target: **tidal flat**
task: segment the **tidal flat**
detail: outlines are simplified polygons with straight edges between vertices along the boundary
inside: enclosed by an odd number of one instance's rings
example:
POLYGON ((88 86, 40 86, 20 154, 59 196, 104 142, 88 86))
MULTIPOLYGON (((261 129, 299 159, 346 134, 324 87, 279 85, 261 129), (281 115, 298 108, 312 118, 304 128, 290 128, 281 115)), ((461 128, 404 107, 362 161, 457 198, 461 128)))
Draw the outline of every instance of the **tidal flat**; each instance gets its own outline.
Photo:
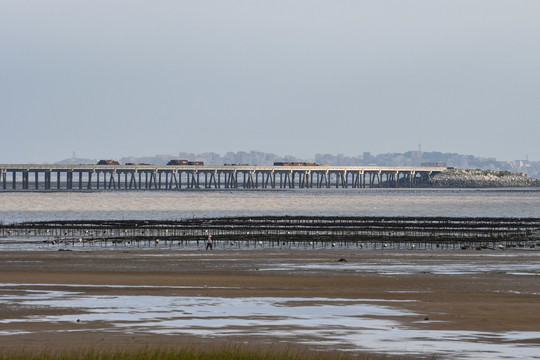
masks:
POLYGON ((0 255, 0 330, 3 351, 83 348, 90 349, 141 349, 154 347, 205 346, 209 344, 244 344, 266 346, 298 346, 310 350, 352 355, 367 353, 442 359, 536 358, 540 339, 540 272, 540 251, 511 250, 487 252, 463 251, 328 249, 309 250, 273 249, 217 249, 212 251, 172 249, 117 249, 102 251, 79 249, 72 251, 4 251, 0 255))

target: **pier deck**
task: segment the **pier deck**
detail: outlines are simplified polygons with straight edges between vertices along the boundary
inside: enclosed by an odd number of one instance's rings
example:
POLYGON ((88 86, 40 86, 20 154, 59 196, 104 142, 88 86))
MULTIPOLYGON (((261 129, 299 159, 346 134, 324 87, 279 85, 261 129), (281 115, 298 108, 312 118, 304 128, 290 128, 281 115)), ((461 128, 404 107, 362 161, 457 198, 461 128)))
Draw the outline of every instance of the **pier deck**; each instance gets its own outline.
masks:
POLYGON ((400 187, 415 187, 419 182, 447 169, 446 167, 377 167, 373 166, 351 167, 318 165, 314 166, 248 166, 238 165, 208 166, 186 165, 182 166, 168 165, 159 166, 151 165, 48 165, 26 164, 0 164, 0 190, 22 191, 37 190, 57 190, 61 191, 84 190, 168 190, 195 189, 274 189, 333 188, 400 187))

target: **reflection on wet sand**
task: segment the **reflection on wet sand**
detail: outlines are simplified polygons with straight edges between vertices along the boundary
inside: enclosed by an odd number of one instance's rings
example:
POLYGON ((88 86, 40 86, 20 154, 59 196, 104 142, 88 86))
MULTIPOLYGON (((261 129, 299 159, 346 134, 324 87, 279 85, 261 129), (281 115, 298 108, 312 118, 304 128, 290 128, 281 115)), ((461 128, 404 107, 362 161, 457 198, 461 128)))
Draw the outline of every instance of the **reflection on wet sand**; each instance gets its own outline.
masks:
MULTIPOLYGON (((96 296, 67 290, 63 291, 41 289, 37 284, 26 284, 24 288, 37 288, 33 290, 23 290, 16 284, 1 284, 2 291, 19 290, 15 293, 0 296, 0 300, 5 307, 15 306, 38 307, 69 310, 69 314, 29 316, 21 318, 7 318, 0 320, 4 330, 0 331, 3 336, 31 333, 35 323, 76 325, 77 331, 127 332, 133 334, 150 333, 168 335, 188 334, 203 337, 231 337, 238 338, 255 337, 270 342, 285 338, 289 342, 317 345, 339 349, 343 351, 366 350, 409 355, 432 353, 451 355, 453 359, 490 359, 494 357, 504 357, 510 359, 532 358, 538 354, 535 346, 517 346, 513 343, 540 339, 540 332, 508 332, 504 333, 469 331, 442 331, 416 329, 403 325, 399 319, 403 317, 419 317, 415 313, 395 307, 396 300, 392 301, 380 299, 290 298, 257 297, 239 298, 129 295, 116 296, 108 295, 96 296)), ((83 284, 73 284, 69 287, 83 287, 83 284)))

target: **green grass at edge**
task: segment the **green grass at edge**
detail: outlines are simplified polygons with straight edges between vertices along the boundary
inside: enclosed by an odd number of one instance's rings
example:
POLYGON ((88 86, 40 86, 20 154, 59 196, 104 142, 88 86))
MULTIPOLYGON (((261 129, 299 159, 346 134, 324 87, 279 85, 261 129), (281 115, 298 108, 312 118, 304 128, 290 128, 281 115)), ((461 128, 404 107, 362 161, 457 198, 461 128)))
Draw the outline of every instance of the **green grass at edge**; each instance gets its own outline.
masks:
POLYGON ((231 346, 214 349, 199 349, 187 347, 180 349, 158 349, 118 350, 87 350, 83 351, 77 350, 69 350, 54 352, 49 351, 31 352, 19 351, 0 355, 0 360, 123 360, 139 360, 148 359, 171 360, 209 360, 213 359, 234 360, 353 360, 381 360, 400 359, 396 357, 390 357, 382 355, 373 355, 369 354, 355 355, 340 353, 319 352, 303 350, 253 348, 238 346, 231 346))

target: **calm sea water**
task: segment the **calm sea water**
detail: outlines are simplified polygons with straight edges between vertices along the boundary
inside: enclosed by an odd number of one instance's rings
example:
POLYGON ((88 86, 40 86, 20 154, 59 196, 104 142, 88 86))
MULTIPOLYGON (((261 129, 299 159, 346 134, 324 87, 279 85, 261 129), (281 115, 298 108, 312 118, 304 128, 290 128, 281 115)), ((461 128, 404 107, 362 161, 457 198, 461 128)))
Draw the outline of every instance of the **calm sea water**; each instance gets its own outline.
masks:
POLYGON ((180 191, 106 192, 8 192, 0 193, 0 221, 7 223, 33 220, 76 219, 177 219, 195 217, 210 217, 256 215, 307 215, 360 216, 418 216, 513 217, 540 217, 540 189, 335 189, 309 189, 307 190, 215 191, 180 191))

